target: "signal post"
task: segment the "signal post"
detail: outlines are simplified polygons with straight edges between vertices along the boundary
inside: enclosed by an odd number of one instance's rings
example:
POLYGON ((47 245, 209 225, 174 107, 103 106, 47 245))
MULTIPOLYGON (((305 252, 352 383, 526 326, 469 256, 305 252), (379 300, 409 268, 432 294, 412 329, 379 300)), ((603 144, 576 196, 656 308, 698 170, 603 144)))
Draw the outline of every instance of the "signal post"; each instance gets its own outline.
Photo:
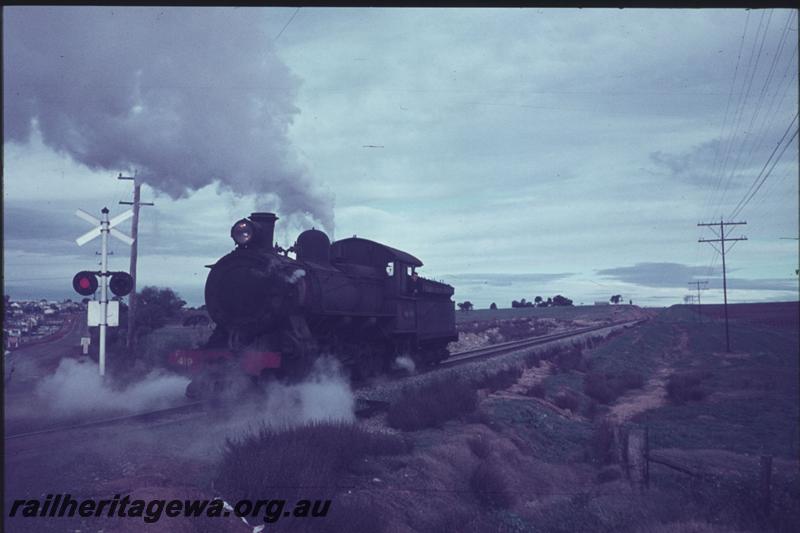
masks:
POLYGON ((112 291, 119 296, 125 296, 116 291, 131 286, 130 275, 123 272, 117 272, 109 273, 108 268, 108 236, 111 235, 129 245, 133 244, 134 240, 113 227, 131 217, 133 213, 129 210, 112 219, 108 217, 109 211, 106 206, 101 210, 102 218, 98 219, 86 212, 79 209, 75 215, 97 226, 75 240, 80 247, 100 235, 101 239, 101 268, 100 272, 83 271, 78 273, 73 279, 73 286, 78 293, 87 296, 95 293, 98 287, 98 282, 96 276, 100 276, 100 299, 96 316, 92 311, 94 302, 90 302, 87 322, 89 326, 95 325, 99 326, 99 375, 105 376, 106 342, 107 326, 118 326, 118 302, 113 302, 116 313, 111 314, 117 319, 114 323, 109 324, 109 303, 108 299, 109 277, 113 277, 111 284, 112 291))

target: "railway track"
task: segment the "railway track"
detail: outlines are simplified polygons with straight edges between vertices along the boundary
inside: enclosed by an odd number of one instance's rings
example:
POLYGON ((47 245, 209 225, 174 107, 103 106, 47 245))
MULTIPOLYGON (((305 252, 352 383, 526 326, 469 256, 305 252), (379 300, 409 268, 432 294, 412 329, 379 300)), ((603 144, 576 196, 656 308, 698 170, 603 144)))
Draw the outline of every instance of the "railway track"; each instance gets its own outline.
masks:
POLYGON ((539 345, 591 332, 618 326, 631 326, 643 321, 641 320, 617 322, 599 326, 594 326, 563 332, 495 344, 471 350, 464 351, 453 354, 447 359, 443 361, 438 365, 441 367, 451 367, 482 359, 485 359, 539 345))
MULTIPOLYGON (((636 320, 582 328, 575 330, 511 341, 456 353, 426 373, 434 372, 441 368, 449 368, 486 359, 567 338, 608 328, 621 326, 628 327, 644 321, 636 320)), ((88 421, 77 424, 63 425, 12 434, 4 437, 6 442, 55 433, 103 427, 117 424, 136 423, 150 423, 176 415, 186 414, 200 411, 209 412, 210 402, 196 401, 176 406, 126 415, 88 421)), ((386 409, 390 404, 385 401, 356 397, 355 415, 360 418, 367 417, 386 409)), ((224 409, 228 404, 217 405, 213 410, 224 409)), ((237 407, 241 407, 241 403, 237 402, 237 407)))
POLYGON ((30 437, 75 430, 85 429, 132 422, 145 422, 154 421, 171 415, 194 412, 199 410, 206 405, 205 402, 198 401, 167 408, 132 414, 93 420, 76 424, 63 425, 12 434, 4 437, 6 441, 10 441, 30 437))

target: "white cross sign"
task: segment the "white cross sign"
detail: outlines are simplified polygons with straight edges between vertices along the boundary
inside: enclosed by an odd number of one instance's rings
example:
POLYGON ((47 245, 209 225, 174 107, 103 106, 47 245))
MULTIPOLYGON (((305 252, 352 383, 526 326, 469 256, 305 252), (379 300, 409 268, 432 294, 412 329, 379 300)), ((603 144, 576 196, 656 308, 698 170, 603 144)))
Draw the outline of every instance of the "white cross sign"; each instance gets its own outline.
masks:
MULTIPOLYGON (((74 213, 79 217, 97 226, 76 239, 76 243, 81 246, 101 235, 102 221, 85 211, 79 209, 74 213)), ((133 216, 133 211, 129 210, 113 218, 108 221, 109 233, 116 238, 129 245, 133 244, 133 239, 118 230, 114 229, 115 226, 125 221, 133 216)))

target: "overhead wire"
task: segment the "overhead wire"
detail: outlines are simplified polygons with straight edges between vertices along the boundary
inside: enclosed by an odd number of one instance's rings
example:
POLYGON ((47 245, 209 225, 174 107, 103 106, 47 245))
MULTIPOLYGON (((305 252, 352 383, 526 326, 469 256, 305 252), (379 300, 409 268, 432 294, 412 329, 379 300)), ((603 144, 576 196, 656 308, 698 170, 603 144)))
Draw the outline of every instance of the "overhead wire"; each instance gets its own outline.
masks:
MULTIPOLYGON (((717 172, 718 165, 721 164, 720 156, 722 147, 724 146, 726 137, 726 129, 728 128, 731 108, 731 104, 736 87, 740 69, 743 50, 749 25, 751 11, 749 9, 746 15, 737 53, 734 71, 727 99, 718 141, 715 148, 714 158, 711 167, 710 178, 713 182, 715 175, 717 178, 711 191, 707 194, 702 206, 702 213, 707 212, 715 197, 721 183, 722 174, 717 172)), ((716 257, 716 253, 713 253, 707 272, 707 276, 711 276, 713 269, 713 263, 716 257)), ((696 264, 702 248, 695 247, 695 256, 692 264, 696 264)), ((743 79, 746 74, 743 70, 743 79)), ((729 125, 732 127, 732 118, 729 125)))
MULTIPOLYGON (((764 142, 768 137, 769 129, 767 125, 774 122, 780 113, 781 107, 791 84, 792 78, 787 78, 793 64, 793 60, 797 51, 797 45, 787 63, 787 69, 777 88, 772 93, 772 97, 762 117, 760 125, 755 131, 759 132, 757 138, 752 144, 743 169, 748 169, 752 163, 755 156, 761 148, 764 142), (776 101, 777 96, 780 92, 781 98, 776 101), (784 80, 788 81, 784 86, 783 82, 784 80), (779 91, 781 86, 783 86, 783 91, 779 91)), ((787 36, 787 32, 793 13, 787 19, 781 39, 777 46, 777 48, 770 71, 762 88, 761 96, 769 93, 767 87, 772 79, 772 75, 775 71, 774 67, 783 50, 783 46, 787 36)), ((753 115, 754 120, 757 113, 753 115)), ((750 128, 752 130, 752 120, 750 128)))
MULTIPOLYGON (((720 137, 715 150, 715 155, 711 169, 711 174, 712 178, 717 175, 716 171, 719 159, 720 149, 723 144, 725 137, 725 133, 729 115, 730 105, 734 91, 741 61, 741 56, 749 23, 750 13, 748 9, 740 42, 734 74, 726 105, 722 127, 720 133, 720 137)), ((718 177, 717 181, 714 186, 713 190, 708 196, 703 206, 703 212, 706 212, 720 184, 721 177, 718 177)))
POLYGON ((737 134, 741 117, 749 91, 746 91, 744 85, 751 86, 755 70, 750 68, 753 66, 753 59, 756 53, 756 47, 760 34, 764 16, 763 12, 754 37, 747 63, 742 80, 742 85, 741 89, 732 120, 732 126, 729 132, 720 165, 716 171, 718 184, 714 192, 715 196, 719 198, 722 181, 726 173, 727 164, 734 145, 737 139, 737 134), (750 82, 746 82, 747 78, 750 78, 750 82))
MULTIPOLYGON (((746 130, 739 136, 734 136, 729 146, 729 150, 723 163, 727 163, 731 150, 735 154, 735 158, 718 203, 717 208, 721 213, 727 193, 730 188, 735 170, 741 156, 742 149, 747 142, 750 132, 746 130), (732 150, 736 145, 740 146, 738 150, 732 150)), ((772 14, 772 10, 770 10, 770 15, 767 20, 767 23, 761 36, 760 43, 755 59, 752 64, 753 68, 750 72, 749 81, 738 112, 735 129, 738 133, 740 123, 745 116, 748 105, 748 101, 754 80, 758 71, 758 67, 772 14)), ((723 180, 727 170, 727 164, 723 168, 723 180)), ((753 43, 755 51, 755 45, 758 40, 758 33, 753 43)), ((756 109, 760 108, 760 102, 757 102, 756 109)), ((764 13, 762 11, 762 21, 764 17, 764 13)))
POLYGON ((795 113, 785 132, 774 148, 761 170, 752 183, 745 194, 739 202, 734 208, 728 218, 732 218, 738 215, 744 207, 752 198, 760 188, 792 141, 797 135, 797 128, 790 139, 784 143, 784 141, 798 119, 800 113, 795 113), (764 174, 771 161, 783 144, 783 148, 777 158, 775 158, 773 165, 768 172, 764 174))

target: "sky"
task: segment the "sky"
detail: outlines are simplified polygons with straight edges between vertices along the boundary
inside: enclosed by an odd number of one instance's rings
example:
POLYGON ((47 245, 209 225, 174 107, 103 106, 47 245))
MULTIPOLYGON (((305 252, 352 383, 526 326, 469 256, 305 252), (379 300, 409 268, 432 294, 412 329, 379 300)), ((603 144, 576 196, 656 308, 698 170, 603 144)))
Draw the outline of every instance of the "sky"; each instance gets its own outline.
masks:
MULTIPOLYGON (((304 228, 317 227, 336 239, 357 235, 409 252, 423 261, 420 275, 453 284, 456 300, 507 308, 514 299, 562 294, 578 304, 605 301, 617 293, 639 305, 666 306, 683 302, 692 281, 709 280, 703 302, 722 303, 721 255, 702 239, 716 239, 720 228, 698 227, 698 222, 747 221, 746 225, 726 226, 726 236, 749 239, 726 244, 729 302, 798 300, 798 101, 798 12, 778 9, 538 9, 3 7, 3 240, 4 291, 14 299, 76 297, 70 282, 76 271, 97 268, 99 239, 79 248, 73 239, 92 228, 73 211, 121 213, 132 196, 132 183, 115 177, 135 174, 142 183, 142 200, 156 204, 141 209, 137 284, 172 287, 191 305, 202 305, 207 266, 233 248, 229 226, 255 210, 277 212, 276 239, 287 248, 304 228)), ((128 270, 129 246, 113 241, 110 269, 128 270)))

